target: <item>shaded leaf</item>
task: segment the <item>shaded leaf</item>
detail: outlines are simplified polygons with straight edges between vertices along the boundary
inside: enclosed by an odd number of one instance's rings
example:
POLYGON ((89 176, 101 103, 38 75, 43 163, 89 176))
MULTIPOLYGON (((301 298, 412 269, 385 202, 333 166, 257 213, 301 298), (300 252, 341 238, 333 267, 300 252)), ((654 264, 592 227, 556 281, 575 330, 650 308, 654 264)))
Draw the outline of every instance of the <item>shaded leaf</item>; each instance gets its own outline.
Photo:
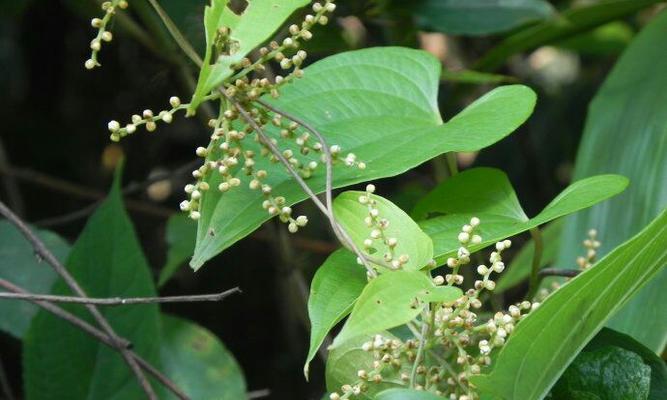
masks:
POLYGON ((176 214, 168 219, 166 230, 166 240, 168 248, 167 256, 167 260, 160 273, 158 283, 158 287, 163 286, 173 275, 192 255, 194 251, 197 225, 191 218, 184 214, 176 214))
POLYGON ((441 76, 441 80, 446 81, 471 84, 491 84, 510 83, 514 83, 518 81, 518 79, 512 76, 487 73, 471 70, 460 70, 454 71, 443 69, 441 76))
POLYGON ((603 328, 595 337, 591 342, 586 345, 584 352, 591 351, 608 346, 613 346, 625 349, 641 356, 643 362, 651 368, 650 387, 649 400, 659 400, 667 398, 667 364, 651 350, 635 340, 630 336, 623 334, 607 328, 603 328))
MULTIPOLYGON (((0 269, 0 278, 7 280, 33 293, 48 294, 57 276, 51 267, 46 263, 38 259, 31 245, 17 229, 9 222, 2 220, 0 224, 0 269)), ((38 311, 37 307, 26 301, 10 300, 0 300, 0 329, 20 339, 26 332, 34 315, 38 311)), ((43 230, 34 230, 35 233, 61 262, 65 260, 70 249, 69 244, 55 233, 43 230)))
POLYGON ((504 399, 520 399, 531 400, 543 398, 565 369, 584 346, 616 311, 617 311, 667 264, 667 216, 666 210, 640 233, 613 251, 602 260, 573 279, 547 298, 539 307, 520 322, 494 362, 494 367, 490 373, 472 378, 472 382, 483 391, 504 399))
MULTIPOLYGON (((119 353, 94 339, 79 329, 41 309, 35 317, 23 341, 24 383, 27 400, 132 399, 143 398, 145 395, 119 353)), ((83 231, 71 250, 66 267, 90 297, 139 297, 156 295, 149 269, 136 237, 133 227, 122 205, 118 173, 109 197, 90 218, 83 231)), ((160 335, 158 306, 153 304, 122 307, 108 307, 99 309, 118 334, 129 339, 133 344, 135 351, 153 364, 159 356, 160 335)), ((89 312, 80 305, 62 305, 65 309, 85 320, 94 324, 89 312)), ((63 281, 59 280, 53 287, 52 294, 73 295, 63 281)))
POLYGON ((492 71, 502 66, 509 57, 518 53, 535 49, 540 46, 564 40, 579 34, 634 13, 649 6, 664 1, 662 0, 604 0, 598 2, 569 9, 563 12, 556 17, 522 30, 508 37, 476 63, 473 69, 481 71, 492 71))
MULTIPOLYGON (((241 400, 246 398, 246 386, 242 372, 234 357, 225 347, 216 336, 207 330, 193 323, 183 319, 163 314, 162 319, 162 333, 161 350, 162 372, 173 380, 191 399, 241 400)), ((176 398, 165 390, 164 398, 176 398)))
POLYGON ((415 318, 423 309, 428 302, 441 302, 448 303, 454 301, 462 295, 461 289, 454 287, 436 287, 429 276, 425 273, 420 271, 396 271, 385 273, 370 281, 364 289, 355 304, 350 315, 343 328, 334 341, 333 347, 337 347, 349 339, 359 336, 372 334, 402 325, 415 318))
MULTIPOLYGON (((344 152, 352 152, 368 165, 363 171, 338 165, 334 172, 334 187, 341 187, 368 180, 400 174, 440 154, 450 151, 473 151, 490 145, 508 135, 528 118, 535 104, 535 93, 527 87, 516 85, 497 88, 479 99, 443 125, 438 112, 437 97, 440 63, 426 52, 402 48, 373 48, 339 54, 318 62, 307 68, 304 78, 284 88, 279 99, 270 101, 276 106, 309 122, 323 133, 330 144, 339 144, 344 152)), ((190 264, 195 269, 202 267, 203 263, 257 228, 268 216, 261 206, 263 195, 244 187, 223 194, 213 190, 206 192, 202 198, 201 210, 195 254, 190 264)), ((284 169, 258 157, 256 166, 270 171, 266 182, 293 204, 306 198, 305 194, 284 169)), ((324 168, 320 167, 307 182, 316 193, 325 189, 324 168)), ((213 173, 208 179, 211 188, 218 187, 219 177, 213 173)), ((316 154, 311 159, 319 161, 316 154)))
POLYGON ((476 36, 492 34, 507 31, 528 23, 541 20, 551 16, 554 10, 548 1, 538 0, 424 0, 416 9, 417 22, 421 27, 450 34, 476 36))
POLYGON ((328 333, 334 326, 350 313, 354 304, 367 282, 366 271, 363 267, 357 264, 355 255, 345 249, 340 249, 330 255, 317 271, 312 281, 308 303, 308 311, 311 327, 309 352, 304 367, 304 374, 308 377, 308 367, 328 333))
POLYGON ((614 346, 604 346, 592 351, 582 352, 565 371, 552 391, 553 395, 557 398, 578 399, 587 397, 610 400, 622 400, 627 399, 644 400, 648 398, 651 376, 651 370, 636 353, 614 346))
MULTIPOLYGON (((564 229, 558 265, 572 263, 581 251, 580 242, 590 228, 597 229, 600 242, 599 254, 603 255, 637 232, 667 206, 667 133, 667 110, 663 105, 667 99, 667 78, 663 72, 667 67, 667 54, 655 51, 667 33, 667 13, 663 12, 639 34, 621 58, 592 102, 576 163, 574 175, 579 177, 597 173, 620 173, 630 178, 632 184, 627 192, 609 202, 568 219, 564 229)), ((657 353, 661 352, 667 344, 667 284, 667 271, 663 272, 611 321, 609 327, 630 335, 657 353)))
MULTIPOLYGON (((382 232, 388 238, 397 238, 397 244, 393 250, 396 257, 403 255, 409 256, 409 260, 403 265, 403 269, 419 269, 431 261, 433 256, 433 244, 429 236, 422 231, 414 220, 403 211, 387 199, 373 194, 371 197, 377 204, 373 207, 379 211, 379 217, 389 221, 389 226, 382 232)), ((347 191, 337 196, 333 203, 334 213, 336 218, 355 244, 360 248, 364 249, 364 240, 369 238, 371 230, 365 223, 364 219, 369 216, 369 206, 358 201, 361 196, 366 197, 366 193, 358 191, 347 191)), ((382 258, 384 254, 390 251, 389 247, 384 244, 382 240, 373 240, 373 257, 382 258)))

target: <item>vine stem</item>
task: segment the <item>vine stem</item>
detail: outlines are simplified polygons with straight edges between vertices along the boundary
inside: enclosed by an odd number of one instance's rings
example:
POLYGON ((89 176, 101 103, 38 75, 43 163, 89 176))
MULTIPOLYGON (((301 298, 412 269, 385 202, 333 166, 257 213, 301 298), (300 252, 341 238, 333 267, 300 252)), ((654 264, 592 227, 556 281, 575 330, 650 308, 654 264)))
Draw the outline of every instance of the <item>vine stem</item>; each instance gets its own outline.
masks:
MULTIPOLYGON (((368 263, 368 257, 365 256, 335 219, 331 206, 332 202, 332 174, 331 170, 332 158, 325 140, 322 144, 325 155, 327 167, 326 186, 326 205, 322 202, 293 167, 285 158, 281 152, 266 134, 260 126, 237 100, 227 94, 224 89, 219 89, 222 94, 238 111, 241 116, 253 129, 257 134, 260 140, 285 167, 299 185, 325 216, 329 218, 332 229, 341 243, 354 252, 363 264, 370 276, 374 277, 378 275, 368 263)), ((283 112, 271 106, 270 110, 290 118, 283 112)), ((325 139, 317 132, 318 138, 325 139)))
POLYGON ((539 228, 537 227, 530 229, 530 234, 533 240, 534 248, 529 286, 528 299, 533 298, 537 292, 540 282, 539 270, 543 253, 543 241, 541 232, 539 228))
MULTIPOLYGON (((28 226, 0 200, 0 214, 7 218, 23 235, 32 245, 36 254, 47 262, 66 283, 70 289, 80 297, 84 298, 88 297, 85 292, 69 272, 46 247, 42 241, 32 232, 28 226)), ((158 398, 150 383, 139 366, 134 358, 130 354, 128 348, 121 345, 127 341, 118 336, 105 318, 93 304, 86 304, 87 308, 100 327, 104 330, 112 342, 117 344, 117 348, 128 366, 136 378, 139 384, 149 400, 157 400, 158 398)))
MULTIPOLYGON (((67 296, 25 293, 0 292, 0 299, 12 300, 45 301, 55 303, 90 304, 102 306, 117 306, 162 303, 209 302, 215 302, 220 301, 229 296, 241 292, 239 288, 235 288, 219 293, 199 295, 181 296, 153 297, 123 298, 118 297, 106 298, 90 298, 67 296)), ((4 279, 0 279, 0 287, 7 288, 10 283, 4 279)))

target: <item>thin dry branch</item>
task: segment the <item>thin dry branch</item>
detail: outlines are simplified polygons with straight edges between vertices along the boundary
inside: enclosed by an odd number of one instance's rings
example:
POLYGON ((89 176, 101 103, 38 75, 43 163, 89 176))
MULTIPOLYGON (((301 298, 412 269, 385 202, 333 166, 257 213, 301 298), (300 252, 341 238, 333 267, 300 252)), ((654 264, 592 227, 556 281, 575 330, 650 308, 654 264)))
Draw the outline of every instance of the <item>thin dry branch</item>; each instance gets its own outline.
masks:
MULTIPOLYGON (((31 230, 26 223, 10 210, 4 203, 0 201, 0 214, 6 217, 23 235, 32 245, 36 254, 47 262, 65 282, 71 290, 80 297, 88 297, 84 291, 69 272, 57 259, 44 244, 31 230)), ((86 304, 86 307, 98 324, 106 333, 116 346, 129 367, 134 374, 138 382, 147 396, 151 400, 157 400, 157 395, 134 358, 130 354, 129 350, 123 345, 125 341, 117 335, 106 319, 93 304, 86 304)))
MULTIPOLYGON (((241 292, 239 288, 235 288, 219 293, 199 295, 181 296, 153 297, 123 298, 118 297, 104 298, 89 298, 43 294, 22 293, 0 292, 0 299, 11 300, 44 301, 56 303, 92 304, 99 306, 117 306, 162 303, 176 303, 199 302, 215 302, 220 301, 233 294, 241 292)), ((0 287, 5 287, 8 281, 0 278, 0 287)))
MULTIPOLYGON (((46 301, 41 301, 30 299, 31 302, 62 319, 72 324, 102 343, 114 349, 119 350, 122 348, 127 350, 129 354, 138 365, 166 387, 181 400, 191 400, 177 385, 144 359, 140 356, 131 350, 131 343, 127 341, 121 342, 114 341, 109 335, 85 321, 56 305, 46 301)), ((30 294, 31 293, 22 288, 5 281, 0 283, 0 286, 11 292, 16 293, 30 294)))
POLYGON ((571 269, 549 268, 544 268, 539 271, 538 275, 541 277, 551 276, 568 277, 572 278, 577 276, 583 271, 579 270, 571 269))

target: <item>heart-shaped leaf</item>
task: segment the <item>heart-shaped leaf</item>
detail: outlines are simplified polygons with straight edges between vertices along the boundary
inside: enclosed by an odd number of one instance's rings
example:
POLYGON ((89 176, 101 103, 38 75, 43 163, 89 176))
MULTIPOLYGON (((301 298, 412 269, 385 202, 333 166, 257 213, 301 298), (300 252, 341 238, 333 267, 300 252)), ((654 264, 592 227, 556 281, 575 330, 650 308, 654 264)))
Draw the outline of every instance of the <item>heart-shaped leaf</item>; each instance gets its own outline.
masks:
MULTIPOLYGON (((478 150, 496 142, 509 134, 524 122, 532 112, 535 102, 535 94, 530 88, 518 85, 497 88, 476 101, 444 125, 438 112, 437 98, 440 64, 436 59, 423 51, 400 48, 372 48, 339 54, 318 62, 305 69, 305 77, 282 89, 281 98, 271 101, 273 105, 308 122, 321 131, 331 145, 338 144, 344 152, 352 152, 368 166, 364 171, 337 165, 334 172, 334 187, 341 187, 365 181, 399 174, 445 152, 478 150)), ((197 270, 205 262, 254 230, 269 218, 262 206, 263 194, 244 188, 239 188, 223 194, 215 190, 206 191, 202 198, 197 243, 190 265, 197 270)), ((270 164, 265 158, 257 158, 257 167, 269 171, 267 182, 277 194, 285 197, 291 205, 306 198, 302 190, 281 165, 270 164)), ((324 170, 321 166, 307 182, 316 193, 325 189, 324 170)), ((207 180, 211 188, 217 187, 220 179, 212 173, 207 180)), ((279 135, 274 131, 269 129, 269 135, 279 135)))

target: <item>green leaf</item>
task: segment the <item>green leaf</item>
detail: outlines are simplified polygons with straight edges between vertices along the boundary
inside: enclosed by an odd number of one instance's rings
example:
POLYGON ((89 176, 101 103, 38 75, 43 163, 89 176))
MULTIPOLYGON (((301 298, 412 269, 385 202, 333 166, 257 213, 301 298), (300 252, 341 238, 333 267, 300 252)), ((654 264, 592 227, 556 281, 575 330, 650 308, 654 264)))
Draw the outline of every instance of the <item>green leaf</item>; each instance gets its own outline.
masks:
POLYGON ((584 395, 594 398, 610 400, 620 400, 629 399, 644 400, 648 398, 651 376, 651 370, 636 353, 614 346, 605 346, 592 351, 582 352, 566 370, 552 391, 555 398, 577 399, 584 395))
POLYGON ((406 389, 394 388, 383 391, 379 393, 375 396, 375 400, 442 400, 442 397, 436 395, 432 393, 424 391, 420 391, 412 389, 406 389))
MULTIPOLYGON (((239 400, 246 398, 246 385, 241 369, 232 355, 214 334, 203 328, 184 319, 162 314, 162 325, 163 333, 161 347, 162 372, 173 380, 191 399, 239 400)), ((176 398, 172 395, 165 392, 161 398, 176 398)))
POLYGON ((592 267, 576 277, 546 299, 541 305, 518 324, 514 332, 498 355, 490 374, 477 376, 471 380, 480 390, 504 399, 517 399, 534 400, 543 398, 564 370, 584 346, 616 311, 620 308, 667 264, 667 209, 639 234, 616 249, 592 267))
POLYGON ((651 350, 646 347, 629 336, 604 327, 595 337, 591 342, 586 345, 584 352, 588 351, 592 351, 609 346, 613 346, 625 349, 641 356, 643 362, 651 368, 650 387, 649 400, 659 400, 667 398, 667 364, 651 350))
POLYGON ((560 217, 584 209, 620 193, 627 187, 628 182, 626 178, 616 175, 600 175, 580 180, 567 187, 542 210, 538 215, 531 219, 527 219, 506 176, 501 171, 488 168, 475 168, 461 173, 441 184, 415 208, 414 215, 421 216, 435 212, 447 214, 421 222, 420 227, 433 239, 436 262, 441 263, 455 254, 460 245, 457 238, 461 228, 473 215, 481 219, 481 224, 478 231, 483 239, 481 244, 469 246, 474 252, 500 240, 534 228, 560 217))
POLYGON ((508 58, 514 54, 534 49, 540 46, 564 40, 579 34, 634 13, 649 6, 664 1, 662 0, 604 0, 588 5, 572 8, 563 12, 556 17, 522 30, 508 37, 476 63, 473 69, 481 71, 493 71, 502 66, 508 58))
MULTIPOLYGON (((89 336, 79 329, 41 309, 33 320, 23 342, 24 384, 27 400, 139 399, 145 396, 134 376, 118 353, 89 336)), ((130 221, 123 207, 119 186, 118 173, 113 188, 108 198, 92 216, 70 252, 66 267, 90 297, 135 297, 156 295, 149 269, 130 221)), ((99 309, 118 334, 129 339, 133 344, 135 351, 151 363, 157 361, 160 343, 159 314, 157 304, 109 307, 99 309)), ((89 312, 82 305, 62 305, 66 310, 95 325, 89 312)), ((58 280, 52 289, 52 294, 73 295, 62 280, 58 280)))
POLYGON ((359 336, 372 334, 402 325, 417 317, 428 302, 441 302, 448 303, 454 301, 462 295, 461 290, 455 287, 436 287, 427 274, 420 271, 394 271, 385 273, 370 281, 363 290, 342 330, 335 339, 332 347, 337 347, 349 339, 359 336))
POLYGON ((226 5, 229 0, 212 0, 212 6, 207 8, 205 12, 205 24, 207 51, 200 74, 195 94, 188 111, 191 115, 200 104, 202 97, 218 86, 233 73, 231 66, 239 62, 253 50, 269 39, 273 34, 295 10, 308 4, 310 0, 278 0, 248 1, 248 5, 241 15, 236 15, 226 5), (221 57, 217 60, 211 60, 212 52, 212 46, 217 30, 223 26, 229 28, 231 39, 237 47, 230 55, 221 57))
POLYGON ((213 65, 216 60, 212 60, 213 55, 213 48, 216 36, 219 28, 225 25, 222 16, 227 7, 228 0, 211 0, 211 5, 205 7, 204 16, 204 24, 206 49, 205 54, 200 71, 198 80, 188 113, 188 114, 193 115, 205 96, 211 91, 207 84, 208 80, 211 74, 213 65))
MULTIPOLYGON (((626 193, 607 203, 577 215, 567 221, 564 229, 558 265, 572 264, 581 251, 580 243, 589 228, 597 229, 601 247, 598 253, 603 255, 636 233, 667 206, 667 167, 667 136, 665 128, 667 121, 667 109, 663 106, 667 89, 667 77, 663 72, 667 67, 667 54, 655 51, 667 33, 667 13, 663 12, 639 34, 618 62, 594 99, 591 105, 577 159, 574 175, 580 177, 598 173, 620 173, 630 178, 632 185, 626 193)), ((622 311, 611 320, 609 327, 630 335, 657 353, 662 352, 667 342, 667 270, 653 281, 622 311)))
MULTIPOLYGON (((32 247, 20 232, 9 222, 2 220, 0 224, 0 239, 0 278, 5 279, 33 293, 48 294, 57 276, 49 265, 37 258, 32 247)), ((0 329, 20 339, 26 332, 33 317, 37 311, 37 307, 26 301, 12 300, 1 300, 0 305, 0 329)), ((34 230, 35 233, 61 262, 65 260, 70 249, 69 244, 64 240, 54 233, 43 230, 34 230)))
MULTIPOLYGON (((531 240, 526 243, 512 260, 506 271, 499 275, 495 291, 496 293, 500 293, 515 286, 528 278, 531 272, 534 250, 534 242, 531 240)), ((563 220, 556 220, 545 227, 541 232, 543 241, 543 251, 541 259, 540 268, 553 263, 557 256, 560 245, 560 238, 563 227, 563 220)))
POLYGON ((339 249, 330 255, 317 271, 312 281, 310 293, 308 300, 308 312, 311 325, 310 346, 303 373, 308 377, 308 367, 329 331, 346 316, 350 313, 354 304, 367 282, 365 269, 356 263, 356 256, 345 249, 339 249))
POLYGON ((456 213, 476 213, 491 214, 523 222, 528 220, 519 202, 516 194, 507 176, 503 171, 492 168, 479 167, 464 171, 443 182, 425 196, 417 203, 411 215, 416 219, 424 219, 431 213, 451 214, 456 213))
POLYGON ((478 36, 504 32, 528 23, 538 21, 551 16, 554 12, 553 8, 548 1, 539 0, 427 0, 420 3, 416 10, 417 22, 421 27, 450 34, 474 36, 478 36))
MULTIPOLYGON (((412 218, 390 201, 380 196, 370 195, 376 202, 375 208, 379 211, 379 217, 389 221, 389 226, 382 231, 387 238, 397 238, 397 244, 393 250, 397 257, 404 254, 409 256, 408 262, 403 265, 403 269, 420 269, 432 260, 433 254, 433 244, 430 237, 423 232, 412 218)), ((364 248, 364 240, 369 238, 371 230, 365 223, 364 219, 369 216, 369 205, 359 203, 360 196, 366 196, 366 192, 354 191, 348 191, 338 195, 333 204, 335 217, 348 234, 354 243, 360 248, 364 248)), ((375 251, 374 257, 380 258, 391 249, 380 240, 374 240, 373 247, 375 251)))
POLYGON ((169 218, 166 228, 166 240, 168 248, 167 256, 167 260, 159 275, 158 287, 162 287, 173 275, 192 255, 194 251, 197 225, 191 218, 184 214, 178 214, 169 218))
MULTIPOLYGON (((373 336, 369 335, 354 338, 331 350, 326 365, 326 386, 328 391, 340 393, 342 384, 343 385, 358 381, 358 377, 357 372, 361 369, 371 370, 374 359, 372 352, 364 351, 361 346, 366 342, 373 340, 373 336)), ((383 380, 381 383, 368 385, 368 390, 360 394, 357 398, 367 400, 373 400, 375 394, 384 390, 400 386, 394 382, 398 381, 401 373, 410 373, 411 366, 404 364, 399 370, 391 369, 383 370, 383 380)), ((399 339, 388 332, 375 332, 390 340, 397 340, 399 339)))
MULTIPOLYGON (((305 77, 284 88, 279 99, 270 101, 276 106, 309 122, 322 132, 330 144, 339 144, 344 152, 352 152, 368 165, 364 171, 337 165, 334 172, 334 187, 341 187, 378 178, 397 175, 438 155, 450 151, 473 151, 491 145, 509 134, 528 118, 535 104, 535 94, 530 88, 518 85, 497 88, 484 96, 446 123, 442 124, 437 105, 437 92, 440 70, 440 63, 426 52, 402 48, 374 48, 338 54, 307 67, 305 77)), ((212 189, 203 194, 195 253, 190 265, 195 269, 260 226, 269 217, 261 205, 264 197, 256 191, 241 188, 222 194, 212 189)), ((291 204, 307 197, 284 169, 258 157, 257 166, 269 170, 268 183, 291 204)), ((320 168, 307 182, 316 193, 325 189, 324 168, 320 168)), ((218 177, 212 174, 207 180, 212 188, 217 187, 218 177)))

